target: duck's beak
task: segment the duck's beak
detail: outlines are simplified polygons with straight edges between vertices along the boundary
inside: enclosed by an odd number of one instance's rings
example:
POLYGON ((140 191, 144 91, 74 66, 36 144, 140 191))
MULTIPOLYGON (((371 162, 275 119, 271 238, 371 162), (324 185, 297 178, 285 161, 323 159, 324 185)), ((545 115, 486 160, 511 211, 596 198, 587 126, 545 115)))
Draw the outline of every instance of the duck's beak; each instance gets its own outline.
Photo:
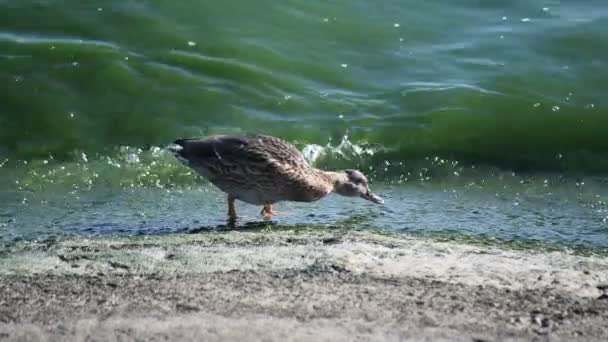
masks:
POLYGON ((380 197, 372 193, 368 190, 369 191, 365 194, 361 196, 363 198, 377 204, 383 204, 384 202, 384 200, 380 197))

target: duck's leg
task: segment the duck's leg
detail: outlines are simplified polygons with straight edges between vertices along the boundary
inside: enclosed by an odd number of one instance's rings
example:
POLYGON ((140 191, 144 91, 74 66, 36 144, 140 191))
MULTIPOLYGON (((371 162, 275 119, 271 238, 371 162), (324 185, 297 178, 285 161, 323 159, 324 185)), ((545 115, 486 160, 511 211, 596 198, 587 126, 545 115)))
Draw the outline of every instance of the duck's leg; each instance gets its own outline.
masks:
POLYGON ((228 217, 229 221, 235 221, 237 218, 237 216, 235 208, 235 199, 233 196, 229 195, 228 196, 228 217))
POLYGON ((272 208, 272 204, 270 203, 266 203, 268 204, 265 204, 260 214, 264 216, 265 219, 269 219, 273 216, 277 214, 272 208))

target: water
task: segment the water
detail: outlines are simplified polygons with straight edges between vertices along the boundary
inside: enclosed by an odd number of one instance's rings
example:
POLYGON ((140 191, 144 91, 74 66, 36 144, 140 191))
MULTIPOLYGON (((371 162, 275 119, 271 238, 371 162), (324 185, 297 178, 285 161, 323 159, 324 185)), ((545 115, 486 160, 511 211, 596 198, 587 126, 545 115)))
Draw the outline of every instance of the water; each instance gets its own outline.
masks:
MULTIPOLYGON (((223 195, 175 161, 162 147, 175 138, 220 133, 256 132, 277 135, 295 143, 320 168, 358 167, 370 175, 374 189, 387 199, 384 208, 335 196, 314 204, 280 204, 279 225, 303 224, 424 233, 471 234, 510 240, 532 240, 569 245, 608 247, 608 103, 605 96, 608 84, 608 6, 602 1, 522 1, 500 2, 383 0, 372 4, 367 1, 181 1, 177 2, 132 0, 80 1, 0 1, 0 124, 0 241, 55 238, 78 234, 152 234, 214 229, 222 225, 226 210, 223 195)), ((259 207, 239 205, 246 222, 258 220, 259 207)))

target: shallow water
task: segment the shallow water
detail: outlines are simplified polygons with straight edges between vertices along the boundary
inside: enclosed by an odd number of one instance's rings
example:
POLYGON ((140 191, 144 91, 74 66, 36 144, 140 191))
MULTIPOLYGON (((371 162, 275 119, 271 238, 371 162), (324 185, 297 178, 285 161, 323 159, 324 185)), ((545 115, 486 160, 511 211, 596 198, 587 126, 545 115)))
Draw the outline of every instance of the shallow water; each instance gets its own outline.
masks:
MULTIPOLYGON (((436 232, 608 247, 608 138, 608 114, 605 94, 608 89, 608 6, 602 1, 525 1, 472 3, 468 1, 336 1, 332 2, 288 1, 173 2, 136 0, 95 2, 26 0, 0 2, 0 80, 6 89, 0 95, 0 240, 55 238, 72 234, 151 234, 216 228, 224 224, 225 206, 223 195, 175 161, 161 148, 174 138, 219 133, 259 132, 277 135, 296 143, 318 167, 334 169, 356 167, 370 174, 374 188, 386 198, 385 207, 334 196, 314 204, 280 204, 279 224, 335 225, 423 233, 436 232)), ((242 205, 243 223, 259 220, 259 208, 242 205)))
MULTIPOLYGON (((416 175, 410 179, 387 176, 371 185, 386 201, 381 207, 360 199, 345 198, 335 195, 315 203, 281 203, 276 206, 280 214, 272 222, 284 226, 306 225, 341 228, 372 229, 424 234, 439 233, 478 235, 506 240, 530 240, 569 245, 608 247, 608 186, 603 179, 589 177, 584 180, 555 175, 525 174, 475 167, 455 167, 450 164, 451 175, 416 175)), ((172 159, 168 152, 158 154, 157 165, 145 167, 141 162, 133 164, 95 164, 79 162, 71 171, 66 171, 64 163, 49 166, 46 173, 23 177, 13 190, 0 193, 2 201, 7 204, 0 213, 3 240, 39 239, 54 238, 77 234, 93 235, 122 233, 138 235, 180 232, 226 230, 226 200, 224 194, 172 159), (147 174, 146 169, 158 170, 173 168, 165 180, 161 174, 147 174), (95 178, 88 175, 96 173, 106 175, 95 178)), ((236 202, 240 218, 236 228, 246 229, 248 224, 261 222, 260 208, 236 202)))

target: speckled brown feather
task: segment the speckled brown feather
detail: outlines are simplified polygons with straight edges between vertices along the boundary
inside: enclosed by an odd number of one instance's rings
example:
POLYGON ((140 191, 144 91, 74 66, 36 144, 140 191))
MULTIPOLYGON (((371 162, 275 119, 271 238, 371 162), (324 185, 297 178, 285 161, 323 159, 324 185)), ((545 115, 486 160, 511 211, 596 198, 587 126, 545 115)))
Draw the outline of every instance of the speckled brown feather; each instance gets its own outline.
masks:
POLYGON ((282 201, 314 201, 323 197, 332 191, 333 186, 330 179, 321 171, 311 167, 300 152, 292 145, 278 138, 268 136, 258 135, 246 137, 224 136, 214 136, 203 139, 192 139, 175 141, 183 148, 177 153, 179 157, 185 160, 196 170, 220 189, 237 199, 253 204, 264 204, 282 201))

